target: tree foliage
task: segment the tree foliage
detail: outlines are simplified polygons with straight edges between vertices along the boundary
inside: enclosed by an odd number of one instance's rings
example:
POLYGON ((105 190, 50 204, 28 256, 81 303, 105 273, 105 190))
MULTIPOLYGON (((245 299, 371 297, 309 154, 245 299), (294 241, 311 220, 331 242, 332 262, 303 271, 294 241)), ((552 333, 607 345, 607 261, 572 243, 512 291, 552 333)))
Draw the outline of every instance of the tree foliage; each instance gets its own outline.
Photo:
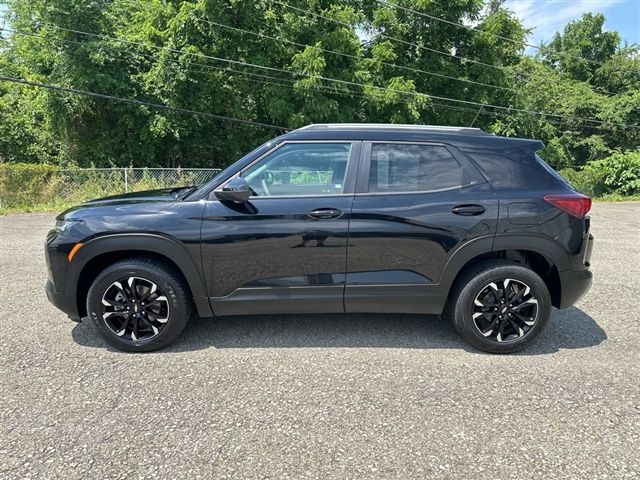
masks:
MULTIPOLYGON (((0 50, 0 75, 292 128, 319 122, 388 122, 478 126, 500 134, 539 138, 546 142, 545 159, 557 166, 578 166, 619 152, 639 149, 640 129, 621 126, 640 123, 640 53, 637 46, 621 45, 618 33, 603 31, 604 16, 589 14, 570 24, 534 57, 525 54, 526 28, 499 0, 452 0, 444 3, 421 0, 392 0, 404 9, 384 2, 313 0, 190 0, 10 0, 0 50), (474 28, 462 28, 455 23, 474 24, 474 28)), ((45 90, 0 81, 0 160, 63 165, 174 166, 224 166, 279 131, 167 110, 45 90)))

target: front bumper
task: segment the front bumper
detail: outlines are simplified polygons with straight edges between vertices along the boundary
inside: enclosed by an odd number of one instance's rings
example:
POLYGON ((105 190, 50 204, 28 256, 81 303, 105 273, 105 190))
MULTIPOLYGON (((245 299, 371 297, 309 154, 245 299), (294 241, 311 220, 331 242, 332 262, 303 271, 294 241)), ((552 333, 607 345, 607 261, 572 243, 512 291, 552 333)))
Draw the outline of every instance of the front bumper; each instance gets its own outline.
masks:
POLYGON ((572 306, 588 292, 591 286, 593 274, 590 270, 586 269, 578 271, 571 271, 571 270, 559 272, 559 274, 561 285, 561 300, 559 308, 566 308, 572 306))
POLYGON ((70 319, 77 322, 81 321, 78 311, 75 297, 70 298, 71 296, 63 292, 57 292, 51 280, 47 280, 45 286, 47 298, 54 306, 68 315, 70 319))
POLYGON ((70 292, 66 287, 67 259, 64 250, 52 244, 58 231, 52 230, 47 237, 44 248, 44 253, 47 270, 47 280, 45 286, 45 290, 48 300, 56 307, 68 315, 71 320, 80 321, 75 294, 75 292, 70 292))

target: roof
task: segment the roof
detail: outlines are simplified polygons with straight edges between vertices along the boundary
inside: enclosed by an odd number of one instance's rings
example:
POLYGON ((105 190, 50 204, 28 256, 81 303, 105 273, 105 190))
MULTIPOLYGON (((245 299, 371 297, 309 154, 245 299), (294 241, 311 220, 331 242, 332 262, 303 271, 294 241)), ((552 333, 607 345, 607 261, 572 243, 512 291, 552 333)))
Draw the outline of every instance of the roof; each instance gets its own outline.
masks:
POLYGON ((515 147, 522 148, 528 151, 535 151, 544 147, 543 142, 536 140, 498 136, 484 131, 478 128, 463 127, 393 124, 343 123, 345 124, 312 124, 290 132, 280 138, 287 140, 354 140, 373 141, 428 141, 451 144, 463 148, 510 148, 515 147))

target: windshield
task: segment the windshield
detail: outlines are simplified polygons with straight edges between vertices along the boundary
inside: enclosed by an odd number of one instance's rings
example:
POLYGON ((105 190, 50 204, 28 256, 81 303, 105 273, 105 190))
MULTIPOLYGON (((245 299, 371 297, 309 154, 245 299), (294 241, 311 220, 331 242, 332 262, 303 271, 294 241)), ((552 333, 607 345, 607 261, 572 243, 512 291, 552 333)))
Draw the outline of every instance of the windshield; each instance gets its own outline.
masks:
POLYGON ((258 147, 230 165, 226 166, 210 180, 204 184, 198 187, 192 192, 191 192, 183 198, 186 200, 193 198, 197 198, 202 192, 209 192, 214 185, 218 183, 220 179, 225 178, 229 175, 228 170, 233 167, 237 163, 241 163, 250 157, 254 158, 262 155, 275 146, 275 140, 270 140, 270 141, 258 147))

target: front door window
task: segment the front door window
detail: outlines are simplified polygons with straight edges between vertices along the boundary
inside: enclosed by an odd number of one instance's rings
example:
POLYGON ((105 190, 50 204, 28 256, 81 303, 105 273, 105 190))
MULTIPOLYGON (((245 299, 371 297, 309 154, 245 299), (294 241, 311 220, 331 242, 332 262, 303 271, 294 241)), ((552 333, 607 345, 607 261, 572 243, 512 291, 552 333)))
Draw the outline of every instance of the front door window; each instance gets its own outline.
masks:
POLYGON ((284 145, 271 154, 254 164, 242 173, 242 177, 246 179, 253 191, 252 196, 262 197, 279 196, 304 196, 333 195, 343 193, 348 161, 351 149, 351 143, 289 143, 284 145))

